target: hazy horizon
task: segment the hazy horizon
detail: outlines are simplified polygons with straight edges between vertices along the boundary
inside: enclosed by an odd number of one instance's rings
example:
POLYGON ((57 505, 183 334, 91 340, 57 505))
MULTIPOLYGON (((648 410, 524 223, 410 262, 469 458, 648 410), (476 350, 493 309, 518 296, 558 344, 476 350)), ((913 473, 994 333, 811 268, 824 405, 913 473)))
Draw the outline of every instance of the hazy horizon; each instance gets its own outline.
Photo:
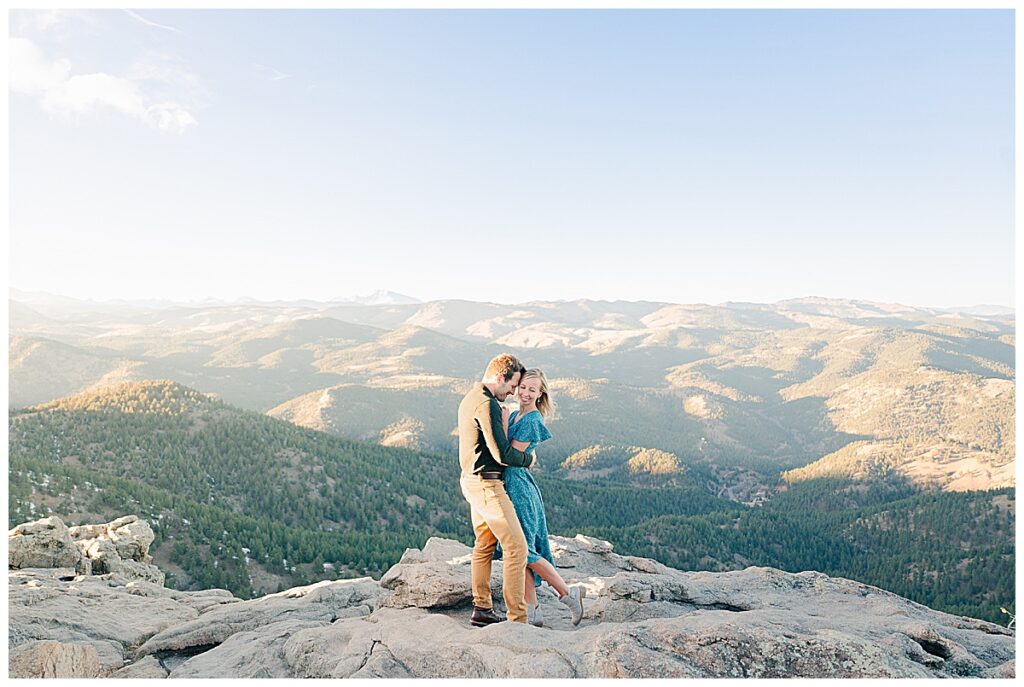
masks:
POLYGON ((10 12, 10 281, 27 290, 75 293, 94 299, 116 299, 120 293, 180 301, 208 298, 327 299, 386 288, 430 301, 464 297, 509 303, 578 298, 682 303, 771 302, 809 295, 895 303, 1007 303, 1014 308, 1014 12, 1000 10, 167 10, 14 10, 10 12))
POLYGON ((383 292, 414 299, 423 304, 441 301, 464 301, 513 306, 533 302, 557 302, 596 301, 647 302, 686 305, 704 305, 715 306, 746 303, 769 305, 786 301, 810 299, 817 299, 885 304, 894 304, 925 309, 964 309, 980 307, 995 307, 1015 311, 1015 306, 998 303, 971 303, 928 305, 891 300, 874 300, 865 298, 824 296, 816 294, 807 294, 770 301, 750 299, 719 301, 700 300, 687 302, 649 299, 599 298, 582 296, 575 298, 544 298, 513 302, 494 301, 464 297, 421 299, 414 293, 402 293, 389 289, 381 289, 355 294, 339 294, 330 298, 299 297, 295 298, 258 298, 244 295, 228 297, 214 296, 192 299, 180 299, 140 296, 131 297, 95 298, 21 288, 9 284, 9 298, 17 300, 10 292, 15 291, 29 295, 37 295, 95 303, 160 303, 189 305, 206 303, 231 304, 241 302, 252 302, 265 303, 305 301, 319 303, 352 301, 373 296, 383 292))

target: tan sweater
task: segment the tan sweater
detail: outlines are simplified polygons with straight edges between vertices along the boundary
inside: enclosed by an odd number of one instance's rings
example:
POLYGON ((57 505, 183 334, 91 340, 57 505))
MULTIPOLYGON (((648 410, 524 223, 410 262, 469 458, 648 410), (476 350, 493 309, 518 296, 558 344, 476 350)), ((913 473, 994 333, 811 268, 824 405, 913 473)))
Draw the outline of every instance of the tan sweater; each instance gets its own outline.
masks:
POLYGON ((503 471, 506 466, 527 467, 532 461, 532 456, 513 448, 506 436, 502 425, 500 405, 494 396, 483 383, 477 382, 461 401, 458 412, 459 456, 463 476, 477 474, 483 471, 503 471))

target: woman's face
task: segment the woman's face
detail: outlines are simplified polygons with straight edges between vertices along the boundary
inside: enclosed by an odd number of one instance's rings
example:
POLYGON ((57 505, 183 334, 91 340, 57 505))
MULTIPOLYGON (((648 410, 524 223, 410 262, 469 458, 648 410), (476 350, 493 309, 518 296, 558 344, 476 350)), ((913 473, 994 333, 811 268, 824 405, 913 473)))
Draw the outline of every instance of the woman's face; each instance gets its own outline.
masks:
POLYGON ((517 392, 520 404, 525 407, 528 407, 536 403, 536 402, 542 394, 541 389, 541 380, 537 377, 526 377, 520 383, 517 392))

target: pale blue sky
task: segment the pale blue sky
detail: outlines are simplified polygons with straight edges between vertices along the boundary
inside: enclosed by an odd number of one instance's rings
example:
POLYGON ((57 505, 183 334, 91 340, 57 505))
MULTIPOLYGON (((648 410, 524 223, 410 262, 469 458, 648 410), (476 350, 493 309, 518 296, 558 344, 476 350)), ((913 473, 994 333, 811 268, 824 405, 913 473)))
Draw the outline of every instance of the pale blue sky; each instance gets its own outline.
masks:
POLYGON ((90 298, 331 298, 386 288, 425 299, 462 298, 512 303, 538 299, 594 298, 685 302, 762 301, 813 295, 943 306, 1013 302, 1013 12, 1006 10, 968 11, 435 11, 109 11, 11 12, 11 286, 90 298), (504 266, 505 273, 482 283, 479 277, 504 266))

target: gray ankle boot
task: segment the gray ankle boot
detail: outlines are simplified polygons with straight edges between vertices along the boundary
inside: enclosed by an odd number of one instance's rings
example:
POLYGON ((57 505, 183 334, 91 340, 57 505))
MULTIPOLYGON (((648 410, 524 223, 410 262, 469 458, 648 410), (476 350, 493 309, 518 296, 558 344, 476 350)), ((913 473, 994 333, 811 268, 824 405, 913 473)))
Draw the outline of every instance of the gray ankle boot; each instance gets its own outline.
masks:
POLYGON ((537 627, 543 627, 544 623, 539 603, 535 605, 531 605, 527 602, 528 618, 529 625, 530 624, 537 627))
POLYGON ((571 613, 572 625, 577 626, 580 622, 583 615, 582 600, 586 594, 585 588, 579 587, 570 587, 569 591, 566 595, 559 597, 560 601, 568 606, 571 613))

